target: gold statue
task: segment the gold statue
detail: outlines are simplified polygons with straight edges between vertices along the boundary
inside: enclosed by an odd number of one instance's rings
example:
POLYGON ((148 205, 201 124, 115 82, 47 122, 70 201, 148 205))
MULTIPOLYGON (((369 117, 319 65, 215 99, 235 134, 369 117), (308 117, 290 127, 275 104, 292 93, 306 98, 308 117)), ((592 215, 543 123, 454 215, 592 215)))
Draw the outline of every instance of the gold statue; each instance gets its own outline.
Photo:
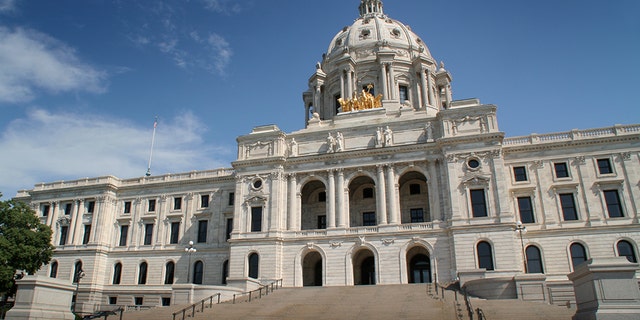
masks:
POLYGON ((364 88, 359 96, 354 93, 353 98, 349 99, 338 98, 338 101, 341 106, 341 112, 345 112, 365 110, 377 108, 382 108, 382 94, 378 94, 375 98, 370 92, 374 85, 368 84, 366 92, 364 88))

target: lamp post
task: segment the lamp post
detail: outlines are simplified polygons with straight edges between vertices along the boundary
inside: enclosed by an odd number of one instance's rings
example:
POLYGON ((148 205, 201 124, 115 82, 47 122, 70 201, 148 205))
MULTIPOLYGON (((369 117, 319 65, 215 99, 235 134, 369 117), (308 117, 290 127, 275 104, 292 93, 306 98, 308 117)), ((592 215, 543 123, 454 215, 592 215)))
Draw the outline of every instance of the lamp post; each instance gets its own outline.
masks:
POLYGON ((193 247, 194 242, 189 240, 188 247, 183 248, 188 255, 188 259, 187 278, 187 283, 190 283, 190 277, 191 259, 191 255, 196 252, 197 252, 197 249, 193 247))
POLYGON ((527 232, 526 226, 523 225, 521 221, 516 221, 516 226, 514 231, 518 232, 519 234, 521 245, 522 254, 524 263, 524 270, 526 274, 527 272, 527 259, 524 246, 523 238, 523 234, 527 232))
POLYGON ((75 314, 76 312, 76 306, 78 298, 78 294, 80 281, 85 275, 85 274, 82 269, 79 269, 75 275, 77 280, 76 282, 76 286, 73 300, 72 309, 72 313, 75 314))

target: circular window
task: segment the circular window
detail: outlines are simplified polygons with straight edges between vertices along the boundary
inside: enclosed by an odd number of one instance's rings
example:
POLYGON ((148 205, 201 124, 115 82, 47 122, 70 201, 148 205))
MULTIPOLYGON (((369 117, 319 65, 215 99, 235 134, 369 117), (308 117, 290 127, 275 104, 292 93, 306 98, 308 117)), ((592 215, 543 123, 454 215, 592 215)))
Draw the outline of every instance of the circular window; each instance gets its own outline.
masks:
POLYGON ((253 181, 252 186, 255 189, 260 189, 262 186, 262 181, 261 179, 257 179, 253 181))
POLYGON ((476 159, 471 159, 467 161, 467 163, 468 167, 472 169, 476 169, 480 166, 480 162, 476 159))

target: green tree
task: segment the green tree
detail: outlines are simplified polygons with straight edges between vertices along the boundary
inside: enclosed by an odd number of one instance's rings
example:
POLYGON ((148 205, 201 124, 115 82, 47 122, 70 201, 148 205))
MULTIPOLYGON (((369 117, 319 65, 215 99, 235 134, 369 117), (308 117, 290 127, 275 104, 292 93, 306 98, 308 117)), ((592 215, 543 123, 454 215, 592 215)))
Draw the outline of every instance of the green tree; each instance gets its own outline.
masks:
POLYGON ((53 247, 51 243, 52 230, 46 225, 41 223, 35 212, 24 203, 16 200, 9 200, 5 201, 0 201, 0 293, 9 294, 13 292, 13 288, 15 281, 14 276, 18 270, 23 270, 29 274, 35 273, 42 265, 46 264, 50 261, 53 254, 53 247))

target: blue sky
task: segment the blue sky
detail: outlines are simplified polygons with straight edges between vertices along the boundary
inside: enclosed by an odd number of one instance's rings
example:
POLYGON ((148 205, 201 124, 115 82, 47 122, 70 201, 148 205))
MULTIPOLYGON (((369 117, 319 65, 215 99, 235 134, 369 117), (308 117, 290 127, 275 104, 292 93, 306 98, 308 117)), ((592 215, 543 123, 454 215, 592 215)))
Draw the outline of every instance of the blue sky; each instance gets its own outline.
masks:
MULTIPOLYGON (((228 167, 236 155, 236 137, 250 132, 255 125, 276 124, 287 133, 303 128, 304 111, 301 93, 307 89, 307 81, 335 33, 358 17, 358 0, 295 1, 291 0, 0 0, 0 190, 6 198, 14 196, 18 189, 32 188, 35 183, 108 175, 129 178, 145 175, 155 115, 160 117, 151 173, 159 174, 228 167)), ((384 13, 407 24, 425 41, 435 59, 443 61, 453 77, 453 99, 478 98, 484 103, 497 104, 500 129, 509 136, 564 131, 640 122, 640 106, 637 96, 640 86, 640 0, 562 0, 515 1, 511 0, 384 0, 384 13)))

